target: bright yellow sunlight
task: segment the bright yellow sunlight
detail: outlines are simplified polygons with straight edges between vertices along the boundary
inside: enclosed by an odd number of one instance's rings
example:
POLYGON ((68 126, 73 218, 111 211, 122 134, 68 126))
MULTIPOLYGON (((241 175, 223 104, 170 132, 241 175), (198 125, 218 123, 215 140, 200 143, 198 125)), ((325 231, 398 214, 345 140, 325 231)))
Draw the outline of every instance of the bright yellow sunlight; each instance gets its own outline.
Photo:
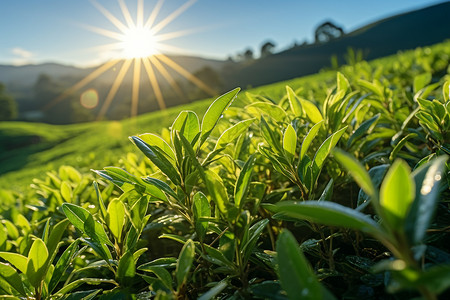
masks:
POLYGON ((131 15, 124 0, 118 0, 125 23, 97 2, 92 2, 101 13, 116 27, 117 31, 113 31, 91 26, 85 26, 89 29, 117 41, 99 48, 109 50, 119 50, 118 57, 103 64, 83 79, 70 88, 43 108, 45 110, 77 91, 81 89, 108 70, 123 62, 111 87, 105 99, 98 99, 98 94, 96 100, 91 102, 93 93, 87 93, 80 100, 85 107, 93 108, 101 104, 100 110, 97 119, 102 119, 108 110, 127 73, 131 68, 133 73, 131 103, 131 117, 137 116, 138 112, 139 93, 141 74, 146 73, 160 109, 164 110, 166 106, 157 77, 157 73, 169 83, 173 89, 181 94, 181 89, 169 73, 170 68, 212 96, 215 92, 205 84, 167 56, 161 52, 164 51, 178 49, 163 42, 187 34, 186 30, 161 34, 161 30, 191 6, 197 0, 189 0, 159 22, 155 22, 164 0, 159 0, 154 7, 148 18, 144 20, 144 0, 137 0, 137 12, 135 20, 131 15), (142 72, 142 64, 144 67, 142 72))
POLYGON ((147 57, 153 55, 157 53, 157 45, 156 40, 150 29, 142 27, 134 27, 126 30, 123 35, 122 48, 123 46, 123 54, 124 58, 130 59, 135 58, 142 58, 147 57))

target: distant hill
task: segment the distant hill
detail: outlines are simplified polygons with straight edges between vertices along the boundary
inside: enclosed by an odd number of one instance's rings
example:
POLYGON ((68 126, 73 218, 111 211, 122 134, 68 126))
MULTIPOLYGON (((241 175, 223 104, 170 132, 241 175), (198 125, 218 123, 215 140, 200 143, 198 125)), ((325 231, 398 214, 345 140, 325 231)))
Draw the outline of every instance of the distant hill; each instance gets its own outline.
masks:
POLYGON ((393 54, 400 50, 412 49, 417 47, 429 45, 443 41, 450 38, 450 1, 440 4, 401 14, 378 21, 351 32, 337 39, 324 44, 316 44, 296 47, 255 61, 250 64, 240 66, 228 78, 229 87, 238 86, 256 86, 289 79, 314 73, 325 67, 330 65, 330 57, 335 54, 342 63, 349 47, 363 50, 364 58, 368 60, 393 54))
MULTIPOLYGON (((79 79, 83 78, 99 67, 83 68, 54 63, 45 63, 43 64, 16 66, 8 65, 0 65, 0 82, 4 83, 8 89, 13 91, 31 87, 36 81, 40 74, 46 74, 54 78, 68 78, 79 79)), ((209 67, 217 71, 221 69, 228 62, 219 60, 207 59, 199 57, 178 55, 166 55, 173 61, 191 73, 205 67, 209 67)), ((101 83, 110 83, 115 79, 117 72, 112 70, 101 75, 97 80, 101 83)), ((176 81, 183 77, 177 72, 168 67, 167 68, 170 74, 176 81)), ((131 80, 131 71, 129 71, 125 80, 131 80)), ((117 66, 121 66, 120 62, 117 66)))

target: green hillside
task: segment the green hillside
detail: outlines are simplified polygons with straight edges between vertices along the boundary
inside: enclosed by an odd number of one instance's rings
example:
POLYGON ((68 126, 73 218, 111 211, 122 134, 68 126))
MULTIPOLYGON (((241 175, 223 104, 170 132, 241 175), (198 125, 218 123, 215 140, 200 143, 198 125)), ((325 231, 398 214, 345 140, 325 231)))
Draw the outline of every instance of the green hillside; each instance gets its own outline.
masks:
MULTIPOLYGON (((160 133, 163 128, 168 128, 181 110, 192 110, 202 116, 213 99, 207 99, 188 104, 139 116, 134 119, 118 121, 108 121, 68 125, 52 125, 36 123, 8 122, 0 122, 0 188, 6 188, 14 190, 23 190, 31 184, 33 178, 43 178, 46 172, 57 168, 62 165, 71 165, 85 172, 108 165, 115 165, 128 151, 137 151, 128 138, 131 135, 145 132, 160 133)), ((266 97, 276 102, 285 97, 285 86, 288 85, 296 90, 303 90, 308 98, 320 100, 326 97, 327 89, 335 80, 336 71, 324 71, 317 74, 272 84, 248 90, 239 94, 232 107, 241 107, 249 102, 246 93, 266 97)), ((434 64, 446 64, 448 59, 450 41, 422 49, 407 51, 398 55, 394 55, 372 61, 368 64, 374 68, 395 64, 404 64, 399 66, 404 69, 414 64, 414 59, 420 59, 419 54, 424 51, 434 57, 434 64)), ((347 70, 350 66, 341 68, 341 72, 347 70)))
MULTIPOLYGON (((33 178, 43 178, 46 172, 57 168, 62 165, 71 165, 85 172, 105 166, 115 164, 129 151, 135 150, 128 137, 134 134, 147 132, 160 133, 163 128, 168 128, 181 110, 192 110, 202 115, 214 99, 207 99, 161 111, 154 112, 139 116, 134 119, 67 125, 51 125, 39 123, 9 122, 0 122, 0 188, 18 189, 22 190, 31 184, 33 178)), ((277 100, 283 95, 286 83, 295 88, 302 86, 309 86, 316 81, 334 81, 334 72, 327 72, 305 77, 250 90, 248 92, 261 94, 277 100)), ((245 103, 245 96, 242 92, 234 106, 245 103)))

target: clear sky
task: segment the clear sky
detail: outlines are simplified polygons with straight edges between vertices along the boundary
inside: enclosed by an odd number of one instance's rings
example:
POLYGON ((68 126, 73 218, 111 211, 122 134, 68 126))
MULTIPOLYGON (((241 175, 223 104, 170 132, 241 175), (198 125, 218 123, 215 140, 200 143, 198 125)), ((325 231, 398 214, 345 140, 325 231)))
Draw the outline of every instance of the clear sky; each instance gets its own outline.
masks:
MULTIPOLYGON (((250 46, 257 54, 263 41, 272 40, 276 45, 275 51, 283 50, 296 42, 312 41, 314 28, 323 21, 330 20, 348 32, 378 19, 445 1, 433 0, 341 0, 312 0, 308 1, 280 0, 165 0, 155 21, 155 25, 187 2, 195 2, 162 30, 161 34, 188 30, 189 34, 165 41, 175 52, 212 58, 225 59, 229 56, 233 56, 250 46)), ((116 53, 97 47, 116 41, 91 31, 86 27, 91 26, 118 32, 118 30, 96 7, 94 1, 84 0, 0 0, 0 64, 15 64, 55 62, 80 66, 89 66, 103 62, 116 53)), ((109 11, 122 22, 126 23, 119 2, 115 0, 97 0, 98 3, 109 11)), ((147 19, 159 0, 144 0, 144 19, 147 19)), ((137 14, 138 0, 123 0, 134 20, 137 14)))

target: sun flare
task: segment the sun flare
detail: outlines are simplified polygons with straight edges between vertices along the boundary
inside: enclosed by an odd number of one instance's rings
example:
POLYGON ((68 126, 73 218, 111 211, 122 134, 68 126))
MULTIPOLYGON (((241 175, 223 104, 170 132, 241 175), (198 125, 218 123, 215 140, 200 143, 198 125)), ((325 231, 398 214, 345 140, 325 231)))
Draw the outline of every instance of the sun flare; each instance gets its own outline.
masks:
POLYGON ((150 56, 158 53, 158 45, 155 37, 152 33, 151 30, 144 27, 133 27, 128 29, 124 33, 122 43, 121 45, 123 49, 123 57, 127 59, 142 58, 150 56))
MULTIPOLYGON (((138 113, 139 95, 141 76, 147 75, 160 110, 164 110, 166 106, 158 78, 164 79, 179 96, 183 97, 181 88, 169 73, 170 69, 174 71, 213 97, 215 93, 212 89, 180 65, 161 52, 181 49, 168 45, 164 42, 193 32, 185 30, 164 33, 160 33, 164 28, 198 0, 189 0, 161 20, 157 18, 164 0, 158 0, 147 19, 144 19, 144 0, 137 0, 137 11, 136 18, 132 17, 124 0, 118 0, 122 14, 123 20, 120 19, 94 0, 91 0, 95 7, 116 27, 116 31, 87 25, 85 27, 97 33, 115 40, 113 43, 96 47, 96 49, 106 51, 116 51, 117 55, 112 59, 101 65, 84 78, 66 90, 42 109, 46 110, 84 87, 110 69, 115 68, 123 62, 118 69, 117 75, 108 93, 104 99, 97 98, 95 104, 80 102, 84 107, 91 108, 100 107, 97 119, 102 119, 106 114, 126 75, 131 68, 132 72, 131 117, 135 117, 138 113)), ((81 98, 80 101, 87 101, 88 99, 81 98)))

